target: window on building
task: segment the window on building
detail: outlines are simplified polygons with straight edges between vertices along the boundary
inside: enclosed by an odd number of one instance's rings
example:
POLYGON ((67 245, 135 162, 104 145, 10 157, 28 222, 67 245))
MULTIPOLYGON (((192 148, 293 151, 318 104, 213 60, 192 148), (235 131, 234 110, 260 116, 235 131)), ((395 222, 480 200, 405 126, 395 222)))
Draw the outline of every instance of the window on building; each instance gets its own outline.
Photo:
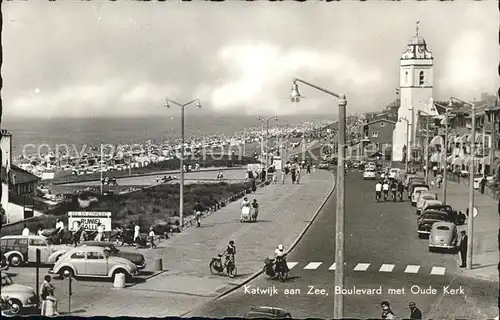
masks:
POLYGON ((378 138, 379 133, 377 132, 379 131, 373 131, 372 134, 372 138, 378 138))
POLYGON ((424 83, 424 72, 422 71, 420 71, 419 76, 419 85, 423 85, 424 83))
POLYGON ((408 81, 409 83, 408 78, 409 74, 407 70, 405 73, 405 84, 409 84, 408 81))
POLYGON ((386 125, 386 123, 385 122, 381 122, 380 125, 380 127, 385 127, 386 125))

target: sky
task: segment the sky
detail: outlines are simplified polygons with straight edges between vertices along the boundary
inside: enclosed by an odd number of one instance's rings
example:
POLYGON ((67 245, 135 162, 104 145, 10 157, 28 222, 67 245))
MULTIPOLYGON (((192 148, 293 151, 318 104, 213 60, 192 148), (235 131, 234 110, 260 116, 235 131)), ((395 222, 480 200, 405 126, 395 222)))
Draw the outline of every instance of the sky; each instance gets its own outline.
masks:
POLYGON ((222 3, 196 2, 61 2, 10 1, 2 3, 3 20, 2 42, 3 57, 2 74, 4 86, 2 92, 4 116, 59 117, 154 116, 179 110, 164 111, 163 105, 166 98, 182 103, 199 98, 204 111, 222 114, 336 114, 336 98, 303 86, 298 86, 305 98, 299 103, 290 103, 289 96, 293 77, 300 78, 338 93, 347 94, 349 113, 379 110, 396 99, 395 88, 399 86, 399 60, 409 40, 415 35, 416 21, 420 21, 420 35, 424 37, 434 57, 434 100, 446 100, 453 95, 467 100, 479 96, 481 92, 496 92, 499 84, 497 66, 499 60, 498 39, 498 12, 495 1, 433 2, 311 2, 301 3, 245 2, 227 1, 222 3))

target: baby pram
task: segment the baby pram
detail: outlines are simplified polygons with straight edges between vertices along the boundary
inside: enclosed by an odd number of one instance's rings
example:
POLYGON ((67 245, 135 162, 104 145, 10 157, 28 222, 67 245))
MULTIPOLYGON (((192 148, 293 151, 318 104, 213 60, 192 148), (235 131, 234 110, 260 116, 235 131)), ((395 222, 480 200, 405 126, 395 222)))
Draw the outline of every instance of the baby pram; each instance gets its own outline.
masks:
POLYGON ((250 212, 251 211, 249 206, 244 206, 243 208, 242 206, 241 213, 240 222, 249 222, 251 221, 251 217, 250 212))

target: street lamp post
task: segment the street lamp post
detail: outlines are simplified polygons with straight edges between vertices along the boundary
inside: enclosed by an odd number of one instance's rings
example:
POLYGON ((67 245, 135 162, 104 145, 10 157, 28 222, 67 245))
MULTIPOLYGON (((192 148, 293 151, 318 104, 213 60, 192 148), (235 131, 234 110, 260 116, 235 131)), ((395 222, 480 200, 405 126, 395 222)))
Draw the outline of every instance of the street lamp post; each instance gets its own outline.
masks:
POLYGON ((449 114, 449 110, 453 109, 453 105, 451 101, 450 101, 448 105, 448 107, 435 103, 436 105, 441 107, 445 109, 445 116, 444 120, 445 124, 444 141, 441 152, 442 154, 442 159, 441 159, 443 170, 443 182, 442 197, 442 201, 443 205, 446 205, 447 197, 447 168, 447 161, 446 157, 447 157, 448 144, 449 114))
POLYGON ((269 121, 273 119, 278 120, 277 116, 272 116, 267 118, 261 117, 258 118, 261 123, 261 138, 262 136, 261 143, 261 156, 262 156, 264 148, 263 140, 263 136, 262 132, 264 127, 264 123, 266 126, 266 147, 265 164, 266 180, 267 178, 268 160, 270 159, 268 158, 269 150, 268 140, 269 134, 269 121))
POLYGON ((409 164, 409 159, 408 152, 410 141, 410 135, 409 137, 410 131, 410 124, 409 120, 405 117, 400 117, 399 120, 400 122, 405 121, 407 125, 407 147, 405 159, 405 169, 408 174, 409 164))
POLYGON ((411 160, 411 156, 413 152, 413 147, 410 145, 414 144, 414 131, 415 133, 414 126, 414 109, 412 105, 409 108, 410 114, 411 112, 410 133, 410 137, 408 149, 408 159, 409 163, 411 160))
POLYGON ((185 107, 195 102, 197 103, 197 108, 201 108, 201 104, 199 99, 192 100, 184 104, 181 104, 169 99, 166 99, 165 106, 166 108, 170 108, 170 103, 174 104, 181 108, 181 144, 180 167, 180 185, 179 208, 179 227, 182 231, 184 221, 183 217, 184 191, 184 146, 185 134, 184 130, 185 128, 184 123, 185 107))
POLYGON ((425 183, 428 184, 429 168, 429 162, 428 151, 429 145, 428 147, 429 135, 429 121, 428 117, 432 116, 426 112, 419 110, 418 112, 420 116, 420 114, 424 114, 427 116, 426 119, 426 134, 425 132, 424 155, 425 161, 424 161, 426 169, 425 172, 425 183))
MULTIPOLYGON (((338 140, 338 146, 337 181, 336 185, 337 191, 336 219, 335 258, 335 287, 344 288, 344 223, 345 201, 345 167, 344 163, 345 157, 346 114, 346 110, 347 100, 345 94, 338 94, 327 90, 302 80, 295 78, 293 81, 290 97, 292 102, 299 102, 301 97, 298 88, 298 82, 338 98, 339 117, 338 140)), ((343 318, 343 298, 342 294, 334 294, 334 308, 333 319, 339 319, 343 318)))
POLYGON ((452 102, 452 100, 456 100, 471 106, 471 110, 472 122, 471 126, 472 131, 471 136, 471 154, 472 158, 469 164, 469 203, 467 223, 468 227, 468 237, 467 260, 467 269, 472 270, 473 248, 473 240, 474 222, 473 224, 474 216, 474 172, 475 140, 475 127, 476 123, 475 118, 475 104, 461 100, 457 98, 451 97, 450 100, 450 105, 452 102))

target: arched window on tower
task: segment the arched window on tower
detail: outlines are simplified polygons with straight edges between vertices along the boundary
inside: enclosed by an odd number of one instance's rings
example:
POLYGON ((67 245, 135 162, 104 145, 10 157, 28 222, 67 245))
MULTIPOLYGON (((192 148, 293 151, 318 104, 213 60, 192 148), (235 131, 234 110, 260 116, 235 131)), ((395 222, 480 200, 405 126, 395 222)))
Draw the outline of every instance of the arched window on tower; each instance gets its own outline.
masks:
POLYGON ((423 85, 424 83, 424 72, 422 71, 420 71, 419 76, 419 85, 423 85))
POLYGON ((405 74, 405 84, 408 85, 409 84, 408 81, 408 74, 409 76, 408 71, 406 71, 405 74))

